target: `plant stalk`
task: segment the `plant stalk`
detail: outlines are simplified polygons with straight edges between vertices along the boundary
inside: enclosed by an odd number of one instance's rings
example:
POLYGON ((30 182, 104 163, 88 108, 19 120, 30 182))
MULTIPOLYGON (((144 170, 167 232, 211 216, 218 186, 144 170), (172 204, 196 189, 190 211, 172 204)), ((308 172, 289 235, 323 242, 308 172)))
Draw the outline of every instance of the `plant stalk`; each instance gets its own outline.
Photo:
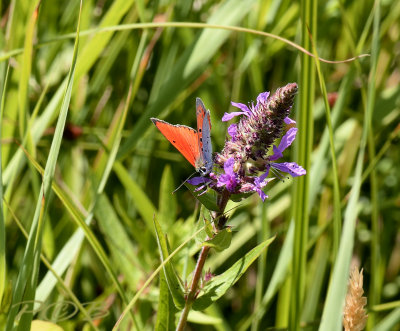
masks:
MULTIPOLYGON (((177 326, 176 331, 183 331, 185 327, 187 320, 189 312, 197 296, 198 290, 198 284, 201 277, 205 262, 207 257, 210 250, 210 246, 203 246, 198 257, 196 265, 194 272, 192 281, 189 292, 188 292, 184 308, 181 315, 177 326)), ((217 230, 221 230, 226 223, 226 219, 223 214, 228 201, 231 194, 225 189, 217 198, 217 203, 220 211, 214 214, 214 219, 219 221, 216 223, 217 230)))
POLYGON ((178 331, 183 331, 186 324, 187 318, 192 305, 195 300, 198 288, 198 285, 206 259, 208 255, 210 248, 209 246, 204 246, 201 250, 200 254, 198 258, 191 285, 189 292, 187 296, 186 302, 176 329, 178 331))

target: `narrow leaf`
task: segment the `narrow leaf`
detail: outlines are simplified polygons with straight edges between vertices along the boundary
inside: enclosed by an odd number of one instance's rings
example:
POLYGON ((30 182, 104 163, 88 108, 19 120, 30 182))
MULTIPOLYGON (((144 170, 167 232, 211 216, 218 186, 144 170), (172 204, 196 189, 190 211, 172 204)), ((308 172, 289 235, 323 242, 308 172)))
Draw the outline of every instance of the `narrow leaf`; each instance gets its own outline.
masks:
MULTIPOLYGON (((60 112, 44 173, 42 185, 33 217, 31 228, 23 259, 22 266, 17 279, 13 293, 13 304, 8 315, 6 330, 14 329, 16 321, 17 312, 21 308, 19 303, 23 301, 33 301, 28 306, 28 311, 32 310, 39 270, 39 262, 41 250, 42 236, 44 217, 51 188, 51 186, 60 149, 62 138, 70 101, 76 64, 79 40, 80 19, 81 7, 80 8, 72 62, 63 96, 60 112)), ((18 330, 26 330, 30 328, 33 315, 32 313, 23 314, 18 325, 18 330)))
POLYGON ((221 297, 232 286, 236 283, 248 268, 258 257, 262 253, 266 247, 270 245, 275 238, 275 236, 263 242, 254 248, 243 257, 237 261, 234 265, 222 274, 215 277, 206 284, 203 288, 203 292, 196 300, 192 306, 194 310, 203 310, 221 297))
POLYGON ((136 290, 139 279, 144 275, 138 270, 141 270, 141 264, 137 254, 137 248, 132 243, 124 229, 111 203, 104 193, 99 196, 99 200, 94 211, 96 219, 99 227, 103 233, 104 239, 108 245, 112 258, 114 268, 119 269, 126 278, 127 285, 133 290, 136 290), (112 232, 108 230, 112 228, 112 232))
MULTIPOLYGON (((185 303, 184 294, 184 290, 169 260, 163 267, 167 283, 175 305, 179 309, 183 309, 185 303)), ((160 255, 162 262, 169 256, 169 254, 167 246, 167 242, 162 231, 161 227, 156 218, 153 219, 154 224, 160 255)))
POLYGON ((215 191, 214 191, 210 189, 205 193, 201 191, 194 191, 196 190, 196 186, 191 185, 187 183, 185 183, 185 185, 190 191, 195 198, 209 210, 215 211, 219 211, 219 209, 217 205, 216 200, 217 195, 216 195, 215 191))
POLYGON ((174 190, 174 184, 172 172, 170 166, 165 166, 161 180, 160 191, 159 213, 160 223, 164 226, 164 229, 168 229, 172 225, 173 225, 176 219, 177 204, 176 195, 172 194, 174 190))
MULTIPOLYGON (((5 290, 6 270, 6 259, 5 250, 6 234, 6 230, 3 209, 3 203, 0 203, 0 308, 2 302, 4 290, 5 290)), ((3 127, 3 118, 5 98, 7 87, 9 75, 9 70, 10 66, 8 66, 7 69, 4 81, 3 89, 0 102, 0 137, 4 136, 3 135, 2 129, 3 127)), ((0 201, 3 201, 3 184, 4 183, 0 182, 0 201)), ((2 178, 2 153, 0 152, 0 174, 0 178, 2 178)), ((2 150, 2 142, 0 138, 0 151, 2 150)))
POLYGON ((207 235, 207 236, 211 238, 213 235, 213 230, 212 225, 210 221, 208 219, 204 218, 205 228, 204 228, 207 235))
POLYGON ((230 246, 232 238, 232 232, 230 228, 225 228, 219 232, 212 238, 208 240, 203 243, 203 246, 208 246, 213 248, 219 252, 222 251, 230 246))
POLYGON ((155 331, 166 331, 175 329, 175 313, 176 311, 171 294, 170 294, 167 281, 163 272, 161 272, 160 275, 160 285, 159 283, 160 291, 158 305, 157 314, 157 318, 155 327, 155 331))
POLYGON ((334 331, 342 329, 341 319, 347 288, 351 259, 353 252, 355 235, 356 223, 359 212, 358 203, 360 195, 362 180, 362 172, 368 133, 375 103, 375 87, 379 49, 379 29, 380 7, 378 0, 375 7, 373 37, 373 44, 371 60, 372 66, 370 79, 368 89, 368 97, 364 119, 363 132, 355 170, 353 183, 344 217, 344 221, 339 250, 334 266, 328 290, 328 293, 319 330, 330 330, 334 331))
POLYGON ((33 320, 35 321, 32 321, 31 329, 29 330, 34 331, 62 331, 63 329, 62 327, 58 326, 58 325, 48 321, 37 320, 33 320))
MULTIPOLYGON (((211 316, 206 314, 202 312, 191 310, 189 313, 188 317, 188 321, 192 322, 193 323, 204 325, 214 325, 222 324, 223 322, 222 318, 211 316)), ((216 330, 218 330, 217 327, 216 330)))
POLYGON ((29 81, 31 73, 32 62, 33 52, 33 41, 35 29, 39 10, 40 2, 41 1, 37 0, 31 4, 33 10, 25 31, 24 51, 22 60, 21 73, 19 81, 18 97, 19 111, 19 127, 21 136, 25 135, 27 107, 28 93, 29 81))
POLYGON ((113 169, 124 186, 126 190, 130 193, 132 197, 136 207, 139 213, 142 217, 149 229, 153 228, 152 227, 152 219, 156 212, 156 209, 146 194, 142 189, 133 179, 129 174, 125 168, 120 162, 116 161, 113 166, 113 169))
POLYGON ((398 328, 398 326, 400 321, 400 308, 398 308, 394 310, 384 318, 374 327, 374 331, 386 331, 395 330, 396 328, 396 324, 398 328))

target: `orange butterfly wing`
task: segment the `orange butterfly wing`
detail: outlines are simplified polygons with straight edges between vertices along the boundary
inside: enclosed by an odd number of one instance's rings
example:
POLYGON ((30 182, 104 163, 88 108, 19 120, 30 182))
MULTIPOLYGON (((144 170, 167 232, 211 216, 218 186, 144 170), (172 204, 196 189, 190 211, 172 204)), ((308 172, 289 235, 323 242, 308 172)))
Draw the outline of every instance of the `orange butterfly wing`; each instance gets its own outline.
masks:
POLYGON ((196 159, 198 159, 200 154, 198 142, 198 136, 197 132, 193 129, 187 126, 181 125, 173 125, 164 121, 155 118, 151 118, 151 120, 160 131, 175 148, 196 168, 196 159))

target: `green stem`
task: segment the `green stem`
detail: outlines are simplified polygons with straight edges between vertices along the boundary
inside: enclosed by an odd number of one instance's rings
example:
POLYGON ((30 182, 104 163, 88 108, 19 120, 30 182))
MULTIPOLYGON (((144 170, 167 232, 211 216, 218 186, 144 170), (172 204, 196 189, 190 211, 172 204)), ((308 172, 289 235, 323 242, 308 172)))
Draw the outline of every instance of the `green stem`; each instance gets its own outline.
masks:
POLYGON ((178 325, 176 329, 178 331, 183 331, 186 324, 187 318, 192 305, 195 300, 198 288, 198 285, 207 256, 209 252, 210 248, 209 246, 204 246, 201 250, 200 254, 197 261, 196 267, 194 273, 192 282, 186 301, 185 306, 182 312, 178 325))
MULTIPOLYGON (((207 257, 210 250, 210 246, 203 246, 199 255, 194 272, 192 281, 189 292, 188 292, 184 308, 181 315, 177 326, 176 331, 183 331, 185 327, 190 310, 197 296, 198 288, 198 284, 201 277, 205 262, 207 257)), ((230 196, 230 193, 225 189, 217 198, 217 203, 220 211, 214 214, 214 220, 218 220, 216 226, 217 230, 221 230, 224 226, 227 220, 227 219, 224 215, 224 211, 230 196)))

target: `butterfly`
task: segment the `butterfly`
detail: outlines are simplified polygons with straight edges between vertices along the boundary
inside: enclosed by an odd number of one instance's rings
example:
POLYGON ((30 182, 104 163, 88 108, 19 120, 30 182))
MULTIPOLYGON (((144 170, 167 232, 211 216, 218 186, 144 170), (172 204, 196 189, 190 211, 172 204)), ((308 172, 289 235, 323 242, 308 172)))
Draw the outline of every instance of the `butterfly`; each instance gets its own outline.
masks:
POLYGON ((213 165, 211 137, 211 130, 210 111, 206 109, 201 99, 196 97, 196 107, 197 131, 190 127, 183 125, 174 125, 158 119, 156 118, 151 118, 151 120, 160 131, 175 148, 195 167, 196 171, 200 173, 201 176, 206 176, 211 172, 213 165))

